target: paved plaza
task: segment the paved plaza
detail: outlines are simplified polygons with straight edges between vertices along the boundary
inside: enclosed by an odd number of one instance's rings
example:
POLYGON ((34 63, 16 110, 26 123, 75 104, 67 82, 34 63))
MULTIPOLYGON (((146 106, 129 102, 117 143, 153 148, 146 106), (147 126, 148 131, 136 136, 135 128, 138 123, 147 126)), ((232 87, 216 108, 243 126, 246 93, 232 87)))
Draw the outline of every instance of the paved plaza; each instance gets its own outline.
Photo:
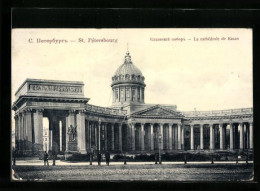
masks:
POLYGON ((161 165, 155 165, 154 162, 128 162, 126 166, 121 162, 113 162, 107 167, 104 162, 100 167, 95 161, 91 167, 88 162, 76 162, 76 163, 60 161, 56 161, 56 166, 52 166, 52 161, 50 161, 50 166, 43 166, 43 162, 39 160, 34 160, 26 161, 18 160, 15 167, 13 167, 16 177, 22 181, 32 180, 31 181, 62 180, 116 180, 139 180, 154 181, 159 180, 182 181, 245 181, 252 180, 253 176, 253 162, 251 161, 247 164, 243 161, 239 161, 239 163, 233 162, 215 162, 212 165, 210 161, 202 162, 187 162, 187 165, 182 162, 165 162, 161 165))

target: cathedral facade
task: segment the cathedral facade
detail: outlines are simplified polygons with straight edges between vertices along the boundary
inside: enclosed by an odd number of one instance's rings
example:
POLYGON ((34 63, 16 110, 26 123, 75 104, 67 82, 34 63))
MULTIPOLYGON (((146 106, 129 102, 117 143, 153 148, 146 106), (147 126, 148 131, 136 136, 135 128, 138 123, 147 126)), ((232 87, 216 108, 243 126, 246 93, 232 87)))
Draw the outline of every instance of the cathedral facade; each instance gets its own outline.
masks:
POLYGON ((113 94, 112 107, 103 107, 92 105, 88 103, 90 99, 84 96, 84 83, 75 81, 40 80, 38 79, 26 79, 23 84, 19 87, 15 94, 15 99, 12 108, 15 112, 15 146, 19 153, 31 155, 42 153, 45 149, 43 137, 43 118, 47 117, 49 124, 49 150, 55 150, 67 153, 85 153, 95 150, 103 152, 108 151, 112 153, 153 153, 158 152, 159 148, 162 152, 177 152, 186 150, 193 151, 232 151, 249 149, 253 150, 253 108, 247 108, 223 110, 182 112, 177 110, 177 105, 145 104, 145 78, 142 73, 132 62, 131 57, 128 51, 125 56, 124 62, 116 71, 112 78, 111 86, 113 94))

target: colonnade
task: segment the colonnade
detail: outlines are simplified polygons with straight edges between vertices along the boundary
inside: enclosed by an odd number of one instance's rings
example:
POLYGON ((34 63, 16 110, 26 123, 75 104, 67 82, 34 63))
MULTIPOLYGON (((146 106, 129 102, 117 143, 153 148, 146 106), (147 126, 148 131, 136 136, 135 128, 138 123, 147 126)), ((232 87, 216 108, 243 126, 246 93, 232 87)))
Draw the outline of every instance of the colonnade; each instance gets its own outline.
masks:
MULTIPOLYGON (((96 150, 126 152, 156 152, 159 148, 165 151, 184 150, 216 150, 253 149, 253 125, 252 121, 217 123, 177 123, 154 123, 132 122, 122 121, 122 119, 114 119, 113 122, 104 120, 105 118, 88 118, 84 110, 71 110, 60 112, 60 117, 50 117, 50 141, 53 145, 55 141, 58 145, 59 150, 70 152, 71 151, 85 153, 92 149, 96 150), (69 145, 68 129, 70 126, 77 127, 77 139, 74 146, 69 145), (63 128, 61 132, 59 128, 63 128), (59 124, 61 120, 62 125, 59 124)), ((43 151, 43 109, 28 109, 15 115, 15 130, 16 148, 20 151, 26 152, 39 151, 43 151)))
POLYGON ((92 121, 87 121, 86 129, 89 132, 86 134, 87 138, 86 147, 89 149, 99 149, 99 139, 98 135, 100 126, 100 132, 101 136, 100 144, 101 150, 118 151, 157 151, 159 148, 166 151, 181 150, 216 150, 253 149, 253 122, 233 123, 205 124, 191 124, 147 123, 116 123, 92 121))
POLYGON ((18 151, 22 151, 25 153, 32 154, 30 153, 34 150, 43 150, 43 131, 42 127, 43 111, 42 109, 38 109, 34 111, 31 109, 27 109, 15 115, 15 136, 16 148, 18 151))

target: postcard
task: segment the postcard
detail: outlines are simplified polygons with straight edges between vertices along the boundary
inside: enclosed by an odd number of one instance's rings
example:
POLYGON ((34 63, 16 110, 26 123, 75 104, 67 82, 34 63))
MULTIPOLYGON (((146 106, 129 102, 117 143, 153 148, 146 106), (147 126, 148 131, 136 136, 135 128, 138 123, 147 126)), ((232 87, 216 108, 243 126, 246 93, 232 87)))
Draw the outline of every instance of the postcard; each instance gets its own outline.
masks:
POLYGON ((156 181, 160 180, 175 181, 250 181, 254 180, 253 99, 253 73, 252 28, 115 28, 111 29, 81 28, 17 28, 12 30, 12 120, 12 181, 23 181, 92 180, 131 180, 156 181))

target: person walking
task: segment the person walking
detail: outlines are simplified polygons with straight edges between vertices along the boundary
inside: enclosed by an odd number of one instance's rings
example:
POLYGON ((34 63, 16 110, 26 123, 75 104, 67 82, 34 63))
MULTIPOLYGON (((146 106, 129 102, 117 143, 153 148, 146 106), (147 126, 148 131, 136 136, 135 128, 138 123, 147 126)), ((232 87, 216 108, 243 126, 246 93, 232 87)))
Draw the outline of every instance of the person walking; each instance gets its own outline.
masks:
POLYGON ((13 166, 17 165, 16 164, 16 150, 17 149, 13 148, 13 166))
POLYGON ((93 153, 91 149, 89 156, 90 155, 89 157, 90 161, 90 165, 92 165, 93 157, 93 153))
POLYGON ((101 163, 101 153, 99 151, 97 155, 98 164, 100 167, 101 163))
POLYGON ((49 165, 48 158, 48 154, 45 150, 44 155, 44 166, 46 166, 46 163, 48 167, 49 165))
POLYGON ((110 153, 107 151, 105 154, 106 162, 107 166, 109 166, 110 158, 110 153))

